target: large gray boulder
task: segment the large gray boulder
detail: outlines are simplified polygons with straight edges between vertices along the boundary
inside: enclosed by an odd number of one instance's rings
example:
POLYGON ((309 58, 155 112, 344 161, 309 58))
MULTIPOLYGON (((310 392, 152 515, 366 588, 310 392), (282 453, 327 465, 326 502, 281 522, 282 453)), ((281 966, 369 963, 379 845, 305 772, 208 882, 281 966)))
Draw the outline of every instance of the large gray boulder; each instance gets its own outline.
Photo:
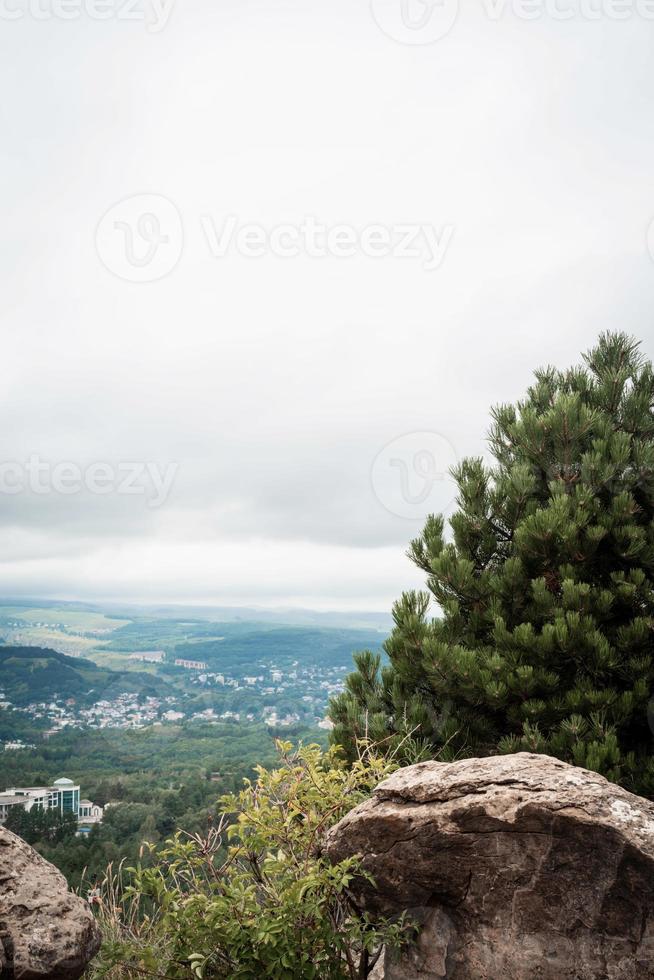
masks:
POLYGON ((5 829, 0 827, 0 975, 8 980, 76 980, 100 947, 99 931, 87 903, 70 892, 63 875, 22 840, 5 829))
POLYGON ((372 798, 356 808, 328 833, 324 847, 334 862, 357 853, 375 881, 375 888, 361 878, 352 886, 361 905, 374 913, 395 914, 408 909, 421 928, 417 941, 398 958, 388 955, 375 974, 388 980, 579 980, 643 980, 654 977, 654 805, 623 790, 598 775, 545 756, 521 753, 445 764, 429 762, 402 769, 380 785, 372 798))

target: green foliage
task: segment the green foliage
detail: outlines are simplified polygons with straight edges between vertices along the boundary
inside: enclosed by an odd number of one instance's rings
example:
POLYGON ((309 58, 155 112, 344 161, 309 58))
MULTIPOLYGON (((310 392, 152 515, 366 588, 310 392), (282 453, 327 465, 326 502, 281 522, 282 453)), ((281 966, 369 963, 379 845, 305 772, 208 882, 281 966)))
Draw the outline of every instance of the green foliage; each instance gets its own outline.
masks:
POLYGON ((194 660, 206 661, 212 669, 236 672, 240 669, 252 670, 253 666, 262 662, 273 662, 284 670, 291 669, 296 662, 305 663, 310 655, 311 661, 322 666, 345 666, 349 664, 353 643, 374 643, 378 635, 375 630, 363 630, 339 628, 312 628, 293 626, 265 626, 261 624, 220 624, 220 631, 225 636, 219 641, 179 643, 174 647, 174 656, 194 660))
POLYGON ((344 694, 332 701, 333 739, 354 755, 356 739, 366 734, 394 745, 413 732, 407 750, 444 759, 525 750, 547 753, 599 772, 643 795, 654 794, 654 768, 648 710, 654 673, 652 629, 654 624, 654 373, 630 337, 607 333, 585 358, 585 365, 561 372, 551 368, 538 371, 524 401, 494 409, 489 441, 495 464, 490 468, 480 459, 465 459, 455 470, 459 508, 450 520, 451 534, 446 537, 444 518, 430 515, 420 536, 410 544, 409 557, 426 575, 428 592, 407 592, 394 607, 395 628, 385 646, 391 664, 384 668, 373 654, 360 654, 344 694), (428 618, 433 599, 441 609, 443 618, 428 618))
MULTIPOLYGON (((102 824, 85 836, 55 841, 37 835, 30 842, 65 874, 72 889, 84 888, 86 882, 103 875, 109 862, 136 862, 143 839, 163 841, 180 828, 197 833, 207 827, 207 819, 214 816, 217 795, 240 788, 244 777, 251 776, 256 762, 272 765, 277 757, 274 740, 264 725, 228 723, 167 725, 134 730, 107 729, 100 731, 65 730, 31 749, 0 753, 0 788, 24 785, 49 785, 62 774, 81 784, 83 795, 104 807, 109 802, 102 824)), ((301 728, 303 737, 312 739, 313 733, 301 728)))
POLYGON ((129 878, 108 876, 99 915, 104 927, 105 940, 94 976, 133 977, 146 973, 173 978, 189 977, 284 980, 351 980, 368 977, 382 944, 396 948, 411 932, 406 922, 374 922, 356 908, 347 889, 354 876, 363 874, 355 858, 333 865, 320 853, 321 836, 393 770, 393 763, 367 750, 348 768, 335 748, 326 753, 316 744, 293 751, 291 744, 279 742, 281 765, 272 771, 259 767, 255 781, 247 781, 243 791, 221 797, 221 817, 207 834, 177 835, 156 855, 151 844, 144 852, 153 864, 129 869, 129 878))
POLYGON ((18 706, 40 701, 48 701, 56 695, 75 698, 80 704, 90 704, 102 698, 110 698, 122 693, 136 692, 155 695, 170 691, 164 681, 142 672, 129 670, 115 671, 100 667, 88 659, 70 657, 50 649, 35 647, 0 646, 0 674, 2 689, 7 700, 18 706))
POLYGON ((4 827, 32 845, 38 842, 46 842, 50 844, 58 844, 74 837, 77 830, 77 820, 75 815, 71 813, 62 814, 59 810, 35 807, 27 812, 21 805, 10 808, 4 827))

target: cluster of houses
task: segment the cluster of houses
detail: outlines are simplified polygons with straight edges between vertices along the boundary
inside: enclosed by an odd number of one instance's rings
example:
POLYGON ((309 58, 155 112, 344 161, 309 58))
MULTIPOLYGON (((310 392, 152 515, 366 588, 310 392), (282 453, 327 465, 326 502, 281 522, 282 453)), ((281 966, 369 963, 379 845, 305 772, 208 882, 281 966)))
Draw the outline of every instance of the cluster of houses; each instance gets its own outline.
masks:
POLYGON ((155 723, 160 717, 167 721, 166 710, 178 703, 175 697, 159 698, 149 696, 139 699, 134 693, 123 693, 111 699, 100 699, 89 707, 78 707, 74 699, 70 698, 63 702, 54 701, 30 704, 19 710, 36 719, 49 721, 53 726, 45 733, 45 738, 53 735, 67 727, 77 728, 85 726, 96 729, 109 728, 138 728, 155 723))
POLYGON ((51 786, 31 787, 17 787, 6 789, 0 796, 0 825, 4 825, 10 812, 16 807, 21 807, 28 812, 35 808, 56 810, 62 814, 72 813, 76 816, 78 823, 78 833, 82 835, 90 832, 93 825, 101 823, 103 816, 103 808, 86 799, 81 799, 80 786, 68 778, 62 778, 55 781, 51 786))

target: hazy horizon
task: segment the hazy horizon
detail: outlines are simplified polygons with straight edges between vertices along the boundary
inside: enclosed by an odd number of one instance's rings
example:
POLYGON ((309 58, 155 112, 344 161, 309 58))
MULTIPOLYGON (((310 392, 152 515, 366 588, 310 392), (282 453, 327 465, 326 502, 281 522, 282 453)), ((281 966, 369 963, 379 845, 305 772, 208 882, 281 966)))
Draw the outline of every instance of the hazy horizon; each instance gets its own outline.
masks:
POLYGON ((84 599, 52 595, 16 595, 0 593, 0 607, 13 605, 34 608, 40 606, 65 606, 112 610, 120 608, 151 612, 167 610, 171 612, 191 610, 219 615, 226 613, 255 612, 278 614, 299 614, 303 613, 330 616, 350 613, 354 615, 391 619, 391 609, 382 608, 336 607, 326 606, 322 608, 297 605, 271 604, 224 604, 198 601, 160 601, 153 599, 102 597, 95 599, 84 599))

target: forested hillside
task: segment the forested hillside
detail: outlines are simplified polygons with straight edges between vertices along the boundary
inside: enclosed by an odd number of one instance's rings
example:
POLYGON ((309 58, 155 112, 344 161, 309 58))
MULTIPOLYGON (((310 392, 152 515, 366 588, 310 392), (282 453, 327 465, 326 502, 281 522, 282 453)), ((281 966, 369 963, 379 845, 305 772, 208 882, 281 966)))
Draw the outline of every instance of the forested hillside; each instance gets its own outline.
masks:
MULTIPOLYGON (((48 785, 62 775, 80 783, 82 795, 107 808, 101 825, 93 828, 88 837, 78 838, 71 833, 66 839, 54 841, 34 839, 34 846, 65 873, 73 888, 103 874, 109 861, 136 861, 143 840, 159 842, 180 828, 189 831, 205 830, 221 793, 237 790, 258 764, 271 764, 276 757, 275 733, 262 725, 232 723, 152 726, 142 730, 64 731, 32 749, 0 753, 0 790, 12 785, 48 785)), ((294 738, 306 741, 326 741, 326 733, 311 732, 299 727, 291 730, 294 738)))
POLYGON ((60 699, 73 698, 81 704, 90 704, 103 698, 108 698, 124 692, 157 695, 166 692, 166 684, 161 680, 143 672, 126 670, 118 671, 102 667, 90 660, 70 657, 48 648, 0 646, 0 687, 6 700, 19 707, 35 702, 49 700, 57 695, 60 699))

